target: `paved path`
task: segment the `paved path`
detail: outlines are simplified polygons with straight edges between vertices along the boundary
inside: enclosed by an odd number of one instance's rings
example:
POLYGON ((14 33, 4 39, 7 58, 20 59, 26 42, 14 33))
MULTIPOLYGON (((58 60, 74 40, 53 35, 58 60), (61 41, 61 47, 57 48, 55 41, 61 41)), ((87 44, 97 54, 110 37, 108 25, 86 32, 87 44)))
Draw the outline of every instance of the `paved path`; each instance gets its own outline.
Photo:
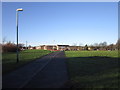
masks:
POLYGON ((34 61, 28 64, 23 67, 22 67, 15 71, 10 73, 10 74, 3 76, 3 88, 61 88, 68 80, 67 68, 66 66, 65 59, 65 55, 63 51, 59 52, 56 52, 46 56, 40 59, 34 61))

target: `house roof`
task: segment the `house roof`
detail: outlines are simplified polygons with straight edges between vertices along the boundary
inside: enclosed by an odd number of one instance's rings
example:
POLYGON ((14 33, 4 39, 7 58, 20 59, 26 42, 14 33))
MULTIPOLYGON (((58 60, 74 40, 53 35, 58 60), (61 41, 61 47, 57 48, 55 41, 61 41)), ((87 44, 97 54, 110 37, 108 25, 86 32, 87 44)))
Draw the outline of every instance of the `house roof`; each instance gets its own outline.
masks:
POLYGON ((68 45, 56 45, 59 46, 70 46, 68 45))

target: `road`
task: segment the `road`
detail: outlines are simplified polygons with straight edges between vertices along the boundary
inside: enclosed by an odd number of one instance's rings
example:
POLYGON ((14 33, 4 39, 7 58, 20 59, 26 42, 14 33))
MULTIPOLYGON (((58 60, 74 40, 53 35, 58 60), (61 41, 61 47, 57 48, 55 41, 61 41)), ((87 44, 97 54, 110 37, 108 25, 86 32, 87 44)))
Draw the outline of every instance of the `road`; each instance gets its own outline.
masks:
POLYGON ((44 58, 38 59, 22 67, 15 71, 10 73, 7 75, 3 76, 2 84, 3 84, 3 90, 4 90, 4 88, 60 88, 64 86, 64 85, 68 80, 68 74, 66 64, 64 51, 59 51, 61 52, 56 52, 43 57, 44 58))

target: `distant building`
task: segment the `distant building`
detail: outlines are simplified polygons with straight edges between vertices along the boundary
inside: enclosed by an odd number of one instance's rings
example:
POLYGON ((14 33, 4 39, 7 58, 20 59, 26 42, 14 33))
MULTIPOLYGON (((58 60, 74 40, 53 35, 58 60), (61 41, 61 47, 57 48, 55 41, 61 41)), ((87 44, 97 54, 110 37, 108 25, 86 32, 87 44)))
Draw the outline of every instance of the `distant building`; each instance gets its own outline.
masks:
POLYGON ((44 48, 44 50, 57 50, 57 49, 56 45, 45 45, 44 48))
POLYGON ((65 50, 63 51, 68 50, 80 50, 84 49, 80 46, 76 46, 62 45, 40 45, 42 46, 37 46, 36 49, 50 50, 55 50, 62 51, 65 50))
POLYGON ((57 50, 69 50, 69 45, 57 45, 56 48, 57 46, 57 50))
POLYGON ((46 45, 41 45, 43 46, 37 46, 36 49, 43 49, 44 51, 44 46, 46 45))

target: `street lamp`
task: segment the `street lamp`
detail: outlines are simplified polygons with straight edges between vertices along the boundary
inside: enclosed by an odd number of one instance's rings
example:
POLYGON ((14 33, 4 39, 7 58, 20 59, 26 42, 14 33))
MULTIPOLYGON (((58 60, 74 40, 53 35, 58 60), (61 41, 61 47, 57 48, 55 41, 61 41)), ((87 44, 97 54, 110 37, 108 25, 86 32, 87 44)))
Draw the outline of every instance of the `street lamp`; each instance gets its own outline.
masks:
POLYGON ((19 61, 19 54, 18 47, 19 49, 18 44, 18 13, 19 11, 23 11, 23 9, 21 8, 17 9, 16 10, 16 24, 17 36, 17 64, 19 61))

